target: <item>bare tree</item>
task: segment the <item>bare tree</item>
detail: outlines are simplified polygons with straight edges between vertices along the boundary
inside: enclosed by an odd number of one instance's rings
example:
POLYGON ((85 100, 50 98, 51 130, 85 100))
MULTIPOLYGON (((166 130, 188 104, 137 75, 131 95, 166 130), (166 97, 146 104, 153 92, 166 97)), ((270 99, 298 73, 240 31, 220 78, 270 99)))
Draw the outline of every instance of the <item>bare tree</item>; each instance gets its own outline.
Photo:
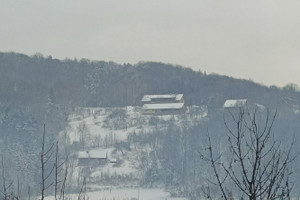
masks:
POLYGON ((77 199, 80 200, 86 200, 86 177, 84 177, 83 180, 83 182, 79 193, 77 199))
POLYGON ((67 160, 68 162, 68 157, 67 155, 66 160, 60 163, 59 162, 59 146, 57 141, 56 144, 56 149, 55 162, 54 167, 55 165, 54 184, 54 194, 55 200, 64 200, 66 182, 68 173, 67 160))
POLYGON ((40 156, 41 166, 41 200, 44 200, 45 196, 45 193, 48 188, 53 185, 53 182, 48 183, 48 181, 53 171, 55 166, 54 165, 48 173, 46 171, 46 166, 50 159, 51 159, 53 152, 52 150, 54 146, 54 144, 52 144, 46 151, 45 148, 45 133, 46 135, 45 124, 44 127, 42 142, 42 147, 40 156))
POLYGON ((55 200, 64 200, 66 182, 67 178, 68 171, 67 164, 68 157, 67 156, 66 160, 60 163, 59 160, 59 146, 57 141, 56 143, 55 158, 54 163, 49 162, 53 156, 54 150, 53 151, 54 143, 51 144, 50 149, 49 147, 46 151, 45 148, 45 134, 46 136, 45 124, 44 126, 43 136, 42 143, 42 148, 40 156, 41 164, 41 200, 44 200, 46 190, 50 188, 52 186, 54 186, 54 196, 55 200), (51 180, 50 177, 53 176, 54 174, 54 180, 51 180), (45 169, 48 167, 49 168, 50 166, 50 170, 45 169))
POLYGON ((2 181, 2 192, 1 190, 2 195, 2 199, 4 200, 8 200, 12 198, 13 197, 10 192, 10 190, 13 186, 13 182, 7 183, 7 179, 5 169, 4 160, 4 156, 2 155, 1 165, 2 167, 2 171, 1 175, 2 181))
POLYGON ((225 116, 224 119, 227 131, 227 143, 228 151, 224 150, 221 154, 216 153, 216 149, 212 144, 211 138, 208 133, 208 145, 206 149, 206 153, 200 152, 202 158, 210 163, 216 181, 209 180, 209 185, 202 190, 208 199, 213 199, 210 186, 214 185, 218 187, 221 193, 221 197, 225 199, 246 198, 250 200, 265 199, 269 200, 274 199, 290 199, 292 185, 290 179, 292 173, 290 165, 295 158, 297 154, 293 154, 294 140, 287 146, 283 146, 280 142, 276 141, 272 129, 276 115, 276 113, 272 115, 268 112, 263 115, 256 110, 252 113, 247 108, 238 110, 237 116, 234 112, 229 112, 230 116, 229 121, 225 116))

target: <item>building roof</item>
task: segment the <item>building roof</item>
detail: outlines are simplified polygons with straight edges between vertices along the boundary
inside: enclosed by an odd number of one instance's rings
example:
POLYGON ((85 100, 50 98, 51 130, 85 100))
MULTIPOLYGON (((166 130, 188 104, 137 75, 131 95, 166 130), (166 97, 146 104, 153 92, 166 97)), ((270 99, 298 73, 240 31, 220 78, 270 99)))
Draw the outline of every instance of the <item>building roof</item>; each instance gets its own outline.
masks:
POLYGON ((98 149, 94 150, 82 151, 78 153, 78 158, 85 159, 91 158, 92 159, 106 159, 108 154, 108 153, 107 149, 98 149))
POLYGON ((183 98, 183 94, 163 94, 161 95, 144 95, 142 99, 142 102, 151 102, 152 99, 174 99, 178 101, 182 99, 183 98))
POLYGON ((183 94, 176 94, 176 100, 178 100, 178 101, 182 99, 183 98, 183 94))
POLYGON ((184 107, 184 103, 164 103, 162 104, 144 104, 142 108, 144 110, 161 110, 176 109, 180 109, 184 107))
POLYGON ((242 107, 246 105, 247 101, 247 99, 229 99, 227 100, 226 100, 223 106, 225 108, 229 108, 242 107))

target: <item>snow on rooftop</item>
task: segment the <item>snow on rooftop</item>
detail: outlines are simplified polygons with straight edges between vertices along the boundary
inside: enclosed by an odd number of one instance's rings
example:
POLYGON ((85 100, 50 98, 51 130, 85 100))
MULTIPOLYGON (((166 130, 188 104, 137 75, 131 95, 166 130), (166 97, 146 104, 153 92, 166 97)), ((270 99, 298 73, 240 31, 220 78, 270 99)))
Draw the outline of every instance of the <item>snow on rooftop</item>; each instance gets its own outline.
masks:
POLYGON ((229 99, 227 100, 226 100, 223 106, 224 108, 228 108, 241 107, 246 105, 247 101, 247 99, 229 99))
MULTIPOLYGON (((97 186, 93 191, 85 193, 86 197, 86 199, 95 200, 104 199, 108 200, 119 199, 117 200, 123 199, 121 200, 129 199, 150 200, 187 200, 187 198, 181 197, 173 197, 170 193, 159 188, 143 189, 145 188, 120 188, 109 186, 111 187, 107 188, 104 186, 97 186)), ((67 195, 67 199, 73 200, 77 200, 78 198, 78 194, 76 193, 74 194, 69 194, 67 195)), ((47 196, 46 200, 53 200, 56 198, 53 196, 47 196)))
POLYGON ((91 150, 83 151, 78 152, 78 158, 97 158, 101 159, 102 158, 106 158, 110 155, 113 150, 113 148, 109 148, 107 149, 95 149, 91 150))
POLYGON ((261 110, 265 110, 267 108, 263 105, 259 104, 255 104, 256 108, 260 109, 261 110))
POLYGON ((161 104, 144 104, 142 108, 144 110, 162 110, 166 109, 164 110, 171 109, 179 109, 183 108, 184 104, 185 103, 165 103, 161 104))
POLYGON ((183 98, 183 94, 176 94, 176 100, 178 101, 182 99, 183 98))
POLYGON ((142 99, 142 102, 148 102, 152 100, 153 99, 174 99, 178 100, 178 101, 182 99, 183 95, 184 94, 163 94, 161 95, 144 95, 142 99))

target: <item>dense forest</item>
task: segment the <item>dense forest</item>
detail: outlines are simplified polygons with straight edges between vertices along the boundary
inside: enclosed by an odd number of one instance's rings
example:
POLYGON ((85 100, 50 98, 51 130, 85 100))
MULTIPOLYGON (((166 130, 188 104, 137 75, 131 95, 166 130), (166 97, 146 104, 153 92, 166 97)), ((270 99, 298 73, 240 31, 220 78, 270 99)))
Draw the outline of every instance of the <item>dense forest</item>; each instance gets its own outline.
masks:
MULTIPOLYGON (((223 118, 218 111, 221 109, 226 99, 237 99, 242 98, 270 109, 273 113, 277 110, 276 122, 274 126, 275 135, 284 142, 295 134, 298 140, 300 102, 300 93, 296 85, 291 84, 281 88, 274 86, 268 87, 249 80, 242 80, 216 74, 208 74, 179 66, 154 62, 142 62, 135 64, 119 64, 112 62, 70 59, 60 60, 38 54, 31 56, 14 53, 0 53, 0 149, 5 158, 15 158, 7 160, 5 165, 12 166, 8 173, 25 172, 21 178, 24 183, 37 182, 38 177, 31 175, 40 170, 38 165, 41 146, 43 124, 46 124, 49 141, 54 140, 67 123, 69 113, 77 107, 107 107, 140 106, 140 101, 143 95, 150 94, 183 93, 186 105, 206 105, 208 109, 208 120, 194 127, 186 128, 187 145, 194 145, 198 147, 193 138, 199 139, 199 131, 204 135, 205 130, 210 126, 213 133, 222 130, 217 120, 223 122, 223 118)), ((186 177, 176 177, 164 176, 165 185, 177 186, 182 188, 188 178, 193 178, 193 173, 186 177)), ((170 125, 168 133, 158 133, 158 139, 161 144, 172 139, 170 133, 180 135, 179 131, 170 125)), ((176 145, 170 146, 166 144, 161 146, 162 156, 173 159, 167 156, 175 151, 176 145)), ((168 166, 164 166, 165 171, 158 171, 152 167, 149 173, 167 173, 168 166)), ((154 181, 152 175, 145 177, 146 185, 154 181)), ((178 156, 170 161, 175 167, 178 156)), ((145 136, 141 135, 139 139, 141 143, 145 136)), ((220 139, 220 135, 215 136, 220 139)))
POLYGON ((274 107, 281 107, 285 103, 294 105, 298 105, 299 94, 297 87, 291 84, 283 88, 279 88, 275 86, 267 87, 249 80, 241 80, 215 74, 208 74, 200 71, 196 72, 191 69, 168 64, 149 62, 141 62, 135 65, 127 64, 117 64, 112 62, 96 61, 92 61, 85 59, 77 60, 64 59, 66 60, 59 60, 37 54, 30 57, 25 55, 13 53, 0 53, 1 99, 2 104, 10 104, 16 106, 23 106, 44 105, 50 95, 54 95, 56 103, 73 106, 112 106, 139 105, 140 99, 144 94, 179 93, 184 93, 187 105, 194 105, 207 104, 213 106, 220 107, 226 99, 235 98, 246 98, 257 103, 274 107))

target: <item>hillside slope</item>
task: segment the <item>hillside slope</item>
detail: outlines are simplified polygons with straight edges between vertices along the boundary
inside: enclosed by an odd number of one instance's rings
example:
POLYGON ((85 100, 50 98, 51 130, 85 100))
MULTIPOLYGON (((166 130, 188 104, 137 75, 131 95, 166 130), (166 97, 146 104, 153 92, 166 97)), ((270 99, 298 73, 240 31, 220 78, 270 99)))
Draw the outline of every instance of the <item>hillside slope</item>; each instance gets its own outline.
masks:
MULTIPOLYGON (((295 134, 296 141, 299 137, 300 123, 300 93, 295 85, 289 85, 283 88, 279 88, 275 86, 268 87, 249 80, 242 80, 215 74, 208 74, 182 67, 168 64, 153 62, 142 62, 135 64, 119 64, 111 62, 70 59, 60 60, 38 54, 31 56, 15 53, 0 53, 0 151, 8 158, 15 158, 7 160, 7 176, 16 181, 16 170, 24 186, 32 185, 34 193, 39 190, 40 155, 43 127, 45 123, 48 140, 50 144, 58 139, 68 146, 63 153, 99 148, 114 149, 109 151, 109 155, 121 161, 114 167, 117 174, 126 174, 118 169, 125 167, 130 177, 125 177, 124 183, 131 179, 133 184, 139 183, 148 187, 162 184, 169 188, 175 187, 180 191, 187 191, 200 184, 197 173, 202 165, 195 154, 207 132, 208 128, 214 130, 216 143, 225 140, 222 114, 220 110, 226 99, 246 98, 250 102, 262 105, 272 111, 277 110, 277 115, 273 130, 279 141, 286 142, 295 134), (168 119, 140 115, 137 107, 141 105, 140 100, 144 94, 165 94, 167 93, 184 93, 186 106, 199 106, 205 110, 206 116, 204 121, 200 120, 202 115, 175 117, 168 119), (138 153, 130 154, 136 149, 141 150, 140 159, 130 156, 138 153), (136 174, 136 166, 141 165, 137 169, 145 169, 136 174), (143 162, 131 163, 131 161, 142 160, 143 162), (189 180, 193 180, 193 186, 189 185, 189 180)), ((89 176, 94 173, 98 178, 101 171, 85 171, 89 176)), ((296 171, 300 171, 298 166, 298 160, 294 167, 296 171)))
POLYGON ((141 107, 130 107, 108 108, 77 108, 76 111, 69 116, 69 122, 65 129, 60 134, 60 142, 64 148, 70 149, 70 153, 74 155, 75 163, 78 163, 78 156, 80 152, 94 152, 98 153, 105 152, 108 160, 116 160, 116 162, 101 166, 98 165, 93 168, 87 163, 86 167, 75 165, 81 169, 76 170, 79 174, 75 175, 75 180, 84 171, 89 167, 89 174, 84 174, 85 177, 89 177, 91 182, 101 182, 104 176, 114 177, 116 178, 132 176, 130 182, 128 179, 125 184, 135 185, 137 186, 143 177, 146 170, 142 166, 142 157, 149 154, 153 149, 151 136, 156 133, 166 131, 171 124, 178 129, 182 129, 200 124, 204 119, 207 114, 207 110, 205 106, 201 108, 196 106, 188 107, 186 114, 174 115, 164 115, 160 116, 144 115, 141 114, 141 107), (146 140, 142 139, 149 138, 146 140))

